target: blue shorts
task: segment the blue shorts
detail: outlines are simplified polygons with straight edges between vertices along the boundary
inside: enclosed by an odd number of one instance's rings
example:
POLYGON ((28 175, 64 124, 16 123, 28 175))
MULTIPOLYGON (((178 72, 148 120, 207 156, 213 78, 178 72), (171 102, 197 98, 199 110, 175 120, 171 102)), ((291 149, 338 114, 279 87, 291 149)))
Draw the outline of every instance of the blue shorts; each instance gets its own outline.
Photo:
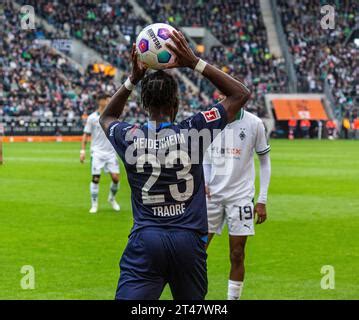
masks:
POLYGON ((120 262, 120 277, 115 298, 119 300, 155 300, 159 299, 165 285, 169 284, 174 300, 203 300, 207 292, 208 283, 206 262, 207 256, 205 248, 205 243, 198 233, 189 230, 179 229, 168 229, 147 227, 137 231, 130 236, 128 243, 120 262))

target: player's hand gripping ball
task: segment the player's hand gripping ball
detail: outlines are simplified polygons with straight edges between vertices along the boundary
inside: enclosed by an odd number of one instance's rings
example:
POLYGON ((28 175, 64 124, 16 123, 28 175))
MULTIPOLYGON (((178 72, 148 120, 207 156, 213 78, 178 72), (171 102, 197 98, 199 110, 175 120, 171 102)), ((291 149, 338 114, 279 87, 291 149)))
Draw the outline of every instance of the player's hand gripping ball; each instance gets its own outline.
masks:
POLYGON ((165 69, 168 64, 172 64, 175 60, 175 56, 168 49, 165 44, 168 43, 175 45, 169 35, 176 29, 167 24, 161 23, 156 23, 148 26, 143 29, 138 36, 136 40, 136 47, 140 60, 143 64, 149 68, 157 70, 165 69))

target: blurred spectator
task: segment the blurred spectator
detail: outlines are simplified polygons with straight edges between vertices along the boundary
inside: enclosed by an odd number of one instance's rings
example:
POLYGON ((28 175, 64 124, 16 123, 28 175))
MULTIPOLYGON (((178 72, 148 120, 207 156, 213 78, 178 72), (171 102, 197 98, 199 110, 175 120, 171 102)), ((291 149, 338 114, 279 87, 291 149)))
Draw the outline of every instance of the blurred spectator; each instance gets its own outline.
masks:
POLYGON ((334 121, 333 120, 329 120, 326 122, 326 126, 328 137, 328 139, 333 140, 334 138, 335 131, 336 129, 336 125, 334 121))
POLYGON ((300 126, 302 134, 302 137, 305 138, 309 138, 309 132, 311 124, 309 120, 307 119, 302 119, 300 122, 300 126))
POLYGON ((353 135, 355 139, 359 139, 359 117, 357 116, 353 121, 353 131, 354 131, 353 135))
POLYGON ((291 140, 293 140, 295 136, 295 133, 297 125, 297 120, 293 118, 289 120, 288 123, 289 132, 288 137, 291 140))
POLYGON ((349 139, 350 128, 351 128, 349 116, 347 114, 344 118, 343 116, 342 123, 342 128, 344 136, 345 139, 349 139))

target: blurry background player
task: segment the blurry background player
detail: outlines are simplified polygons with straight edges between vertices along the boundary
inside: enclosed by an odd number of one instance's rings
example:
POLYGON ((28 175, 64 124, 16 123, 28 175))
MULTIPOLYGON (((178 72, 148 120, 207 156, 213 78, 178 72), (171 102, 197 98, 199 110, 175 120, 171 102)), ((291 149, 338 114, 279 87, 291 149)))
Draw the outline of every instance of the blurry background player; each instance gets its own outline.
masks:
POLYGON ((309 120, 307 119, 302 119, 300 122, 300 126, 302 134, 303 139, 304 138, 308 138, 310 137, 309 132, 311 124, 309 120))
POLYGON ((257 224, 266 221, 266 210, 267 194, 270 178, 271 170, 269 153, 270 149, 267 140, 263 123, 257 116, 241 109, 236 120, 228 124, 225 129, 214 141, 207 151, 204 164, 204 171, 206 183, 209 239, 208 246, 215 233, 220 234, 225 223, 227 223, 229 232, 230 258, 231 267, 228 285, 228 300, 239 300, 242 291, 245 271, 244 262, 246 240, 248 235, 254 235, 254 215, 257 214, 257 224), (253 204, 255 192, 255 176, 254 151, 258 155, 260 163, 260 192, 256 205, 253 204))
POLYGON ((120 207, 115 198, 117 192, 119 187, 119 166, 116 153, 114 149, 108 140, 99 123, 99 119, 102 112, 109 101, 110 96, 105 94, 98 97, 98 110, 89 115, 84 130, 80 155, 80 160, 82 164, 85 159, 85 154, 86 144, 89 136, 91 136, 91 166, 92 180, 90 184, 91 202, 91 206, 90 213, 96 213, 98 210, 98 205, 99 183, 102 168, 105 172, 109 172, 112 180, 109 193, 108 200, 114 210, 119 211, 120 207))
POLYGON ((250 93, 246 86, 213 66, 196 57, 182 34, 174 31, 170 36, 176 46, 166 44, 176 57, 176 62, 169 67, 187 67, 200 73, 209 80, 222 92, 226 95, 225 99, 208 111, 203 111, 177 124, 173 124, 178 111, 178 86, 173 76, 163 71, 151 73, 144 77, 146 69, 138 60, 134 44, 132 53, 133 65, 132 74, 115 94, 100 117, 100 122, 109 139, 124 162, 130 187, 134 223, 129 240, 120 262, 121 272, 115 299, 158 299, 164 287, 168 282, 174 299, 203 300, 207 292, 207 277, 205 244, 208 230, 205 189, 202 164, 204 152, 212 140, 216 131, 223 130, 228 121, 234 120, 235 116, 248 100, 250 93), (137 126, 118 120, 133 89, 141 79, 141 99, 144 108, 148 111, 151 122, 145 125, 137 126), (188 139, 191 132, 205 132, 208 139, 188 139), (188 148, 181 148, 187 144, 188 148), (130 157, 134 153, 138 156, 130 157))

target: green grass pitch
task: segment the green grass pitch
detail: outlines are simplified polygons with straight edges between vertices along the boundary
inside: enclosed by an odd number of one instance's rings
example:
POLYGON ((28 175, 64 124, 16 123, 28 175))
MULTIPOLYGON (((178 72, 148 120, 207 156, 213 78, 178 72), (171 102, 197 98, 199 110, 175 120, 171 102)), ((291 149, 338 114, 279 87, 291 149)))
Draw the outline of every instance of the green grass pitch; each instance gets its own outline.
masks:
MULTIPOLYGON (((5 164, 0 167, 0 299, 113 299, 119 273, 118 262, 127 241, 127 237, 132 224, 129 187, 123 170, 121 187, 118 197, 122 210, 119 214, 112 211, 106 201, 109 187, 109 176, 103 176, 100 186, 100 212, 96 215, 89 215, 89 192, 90 170, 88 157, 84 166, 79 163, 79 143, 15 143, 4 145, 5 164), (23 290, 19 284, 23 275, 19 271, 24 264, 35 267, 35 290, 23 290)), ((246 258, 246 278, 242 299, 359 299, 359 141, 293 141, 273 140, 272 145, 272 177, 269 195, 268 222, 256 227, 256 236, 249 239, 246 258), (320 284, 322 276, 320 272, 323 265, 332 265, 335 270, 335 290, 322 290, 320 284)), ((215 238, 209 249, 208 267, 209 287, 207 299, 225 299, 229 267, 228 250, 228 238, 225 234, 215 238)), ((161 298, 172 299, 167 287, 161 298)))

